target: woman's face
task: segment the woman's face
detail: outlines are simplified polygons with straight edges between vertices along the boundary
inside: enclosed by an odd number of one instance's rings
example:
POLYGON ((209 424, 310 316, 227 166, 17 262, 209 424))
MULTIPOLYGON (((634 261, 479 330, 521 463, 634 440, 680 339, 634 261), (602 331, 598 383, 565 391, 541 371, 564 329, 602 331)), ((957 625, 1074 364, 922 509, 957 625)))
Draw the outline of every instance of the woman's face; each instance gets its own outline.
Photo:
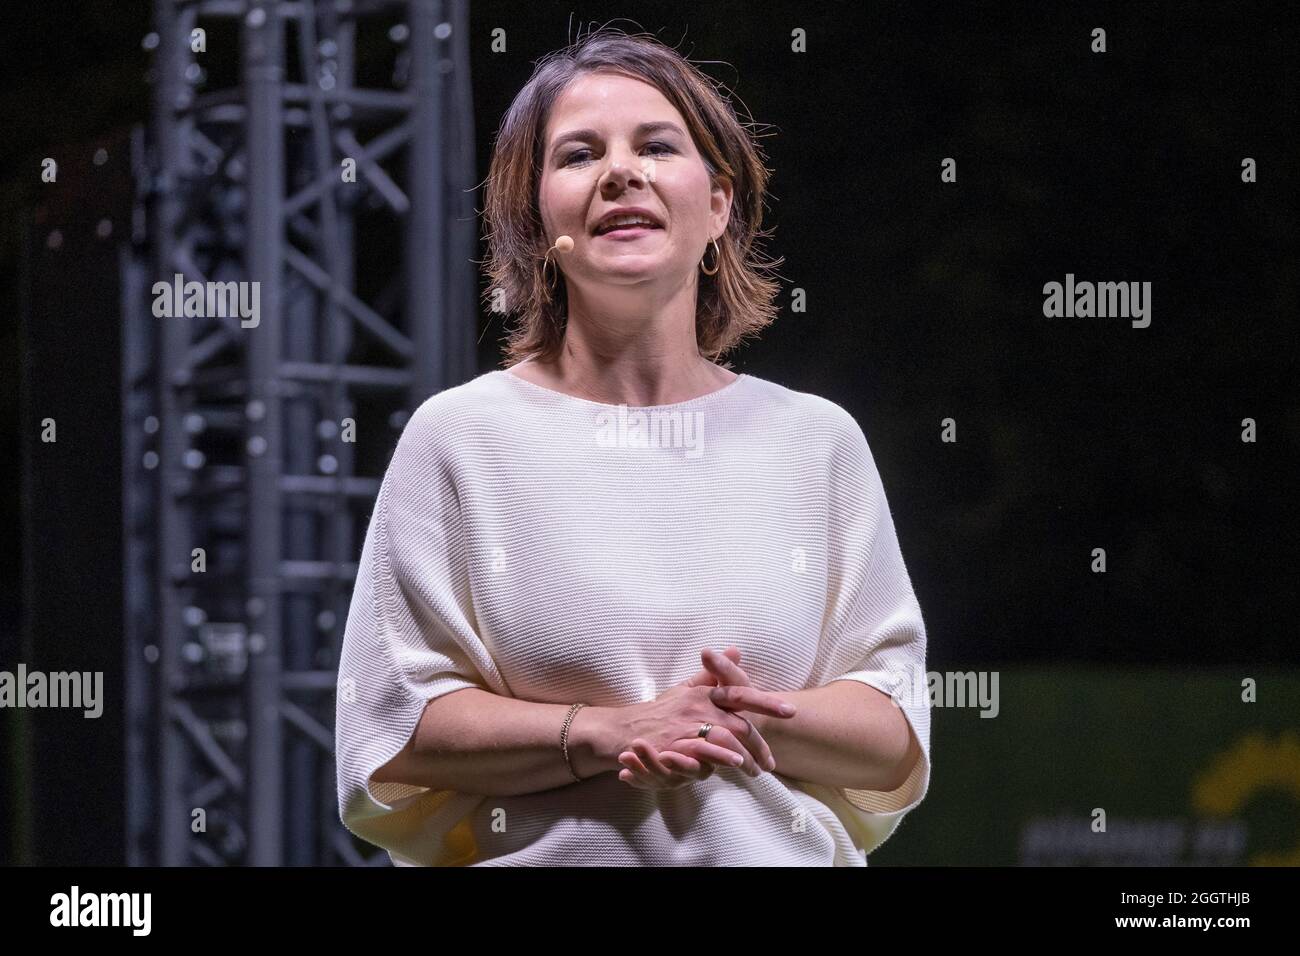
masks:
POLYGON ((620 74, 601 73, 580 75, 553 105, 545 133, 538 205, 549 244, 564 233, 575 241, 572 252, 554 253, 568 281, 592 295, 649 282, 677 286, 697 268, 712 238, 719 238, 725 230, 730 210, 732 186, 723 177, 714 185, 680 113, 653 85, 620 74), (639 207, 648 211, 663 228, 596 236, 595 227, 606 214, 619 207, 639 207))

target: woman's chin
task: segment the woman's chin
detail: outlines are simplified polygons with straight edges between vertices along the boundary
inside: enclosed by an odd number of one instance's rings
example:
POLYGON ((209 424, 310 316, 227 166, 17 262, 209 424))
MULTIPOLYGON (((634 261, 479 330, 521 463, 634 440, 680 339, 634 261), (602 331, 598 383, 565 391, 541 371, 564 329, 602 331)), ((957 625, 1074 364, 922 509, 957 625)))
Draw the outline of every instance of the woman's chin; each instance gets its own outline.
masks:
POLYGON ((656 257, 640 256, 619 256, 593 262, 593 272, 598 281, 619 282, 635 282, 662 276, 666 270, 666 264, 656 257))

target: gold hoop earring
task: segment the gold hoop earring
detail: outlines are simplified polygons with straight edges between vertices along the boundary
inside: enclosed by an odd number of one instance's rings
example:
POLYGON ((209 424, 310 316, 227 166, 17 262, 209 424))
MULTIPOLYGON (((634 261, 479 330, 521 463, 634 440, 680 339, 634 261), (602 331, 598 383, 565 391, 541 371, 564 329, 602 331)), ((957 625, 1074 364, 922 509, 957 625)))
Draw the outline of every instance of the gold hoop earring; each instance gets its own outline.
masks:
POLYGON ((555 291, 558 284, 558 268, 552 260, 550 254, 551 250, 548 249, 544 259, 543 272, 543 279, 549 290, 555 291), (548 279, 547 272, 548 265, 552 267, 551 277, 548 279))
POLYGON ((703 256, 700 262, 700 267, 704 274, 711 276, 716 275, 720 268, 720 251, 716 239, 711 239, 710 241, 713 247, 715 254, 715 264, 712 270, 705 268, 703 256))

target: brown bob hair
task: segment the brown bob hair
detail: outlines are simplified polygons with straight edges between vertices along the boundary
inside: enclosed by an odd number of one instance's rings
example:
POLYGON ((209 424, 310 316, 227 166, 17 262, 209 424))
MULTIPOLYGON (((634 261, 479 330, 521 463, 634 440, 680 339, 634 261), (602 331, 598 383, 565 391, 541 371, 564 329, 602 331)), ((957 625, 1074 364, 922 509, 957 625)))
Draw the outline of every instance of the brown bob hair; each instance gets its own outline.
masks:
POLYGON ((484 269, 490 281, 483 295, 490 311, 500 311, 499 301, 516 319, 505 346, 507 367, 529 358, 550 362, 561 352, 567 318, 567 285, 553 258, 553 291, 542 274, 549 243, 544 235, 538 202, 545 129, 550 110, 571 82, 585 73, 617 72, 654 85, 683 117, 712 180, 725 175, 733 187, 731 214, 724 234, 718 238, 718 272, 711 277, 700 270, 695 320, 699 354, 714 361, 774 321, 778 310, 773 302, 780 288, 774 271, 785 259, 766 260, 759 246, 771 233, 760 229, 769 174, 750 122, 742 124, 720 86, 674 50, 648 34, 630 34, 606 26, 543 58, 504 116, 494 144, 486 186, 484 214, 488 252, 484 269))

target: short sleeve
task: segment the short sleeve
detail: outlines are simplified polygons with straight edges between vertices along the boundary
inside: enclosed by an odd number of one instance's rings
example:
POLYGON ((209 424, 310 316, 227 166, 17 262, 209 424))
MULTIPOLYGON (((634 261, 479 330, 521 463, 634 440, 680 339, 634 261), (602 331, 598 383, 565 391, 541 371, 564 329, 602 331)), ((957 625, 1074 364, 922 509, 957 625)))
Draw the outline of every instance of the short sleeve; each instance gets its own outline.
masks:
POLYGON ((500 675, 477 633, 455 487, 441 451, 434 408, 427 402, 410 419, 384 476, 366 532, 341 648, 335 724, 337 786, 341 821, 352 833, 386 850, 398 865, 451 865, 474 849, 464 827, 452 832, 482 796, 371 779, 372 775, 407 745, 428 702, 447 693, 472 687, 505 694, 500 675))
POLYGON ((848 412, 840 409, 842 425, 832 453, 829 471, 827 535, 827 604, 818 654, 809 687, 819 687, 838 680, 855 680, 883 692, 902 710, 921 751, 904 785, 893 791, 854 790, 804 785, 804 789, 828 803, 837 813, 864 857, 883 843, 927 793, 930 775, 930 718, 927 694, 910 693, 913 687, 924 686, 926 641, 924 620, 905 565, 882 482, 862 429, 848 412))

